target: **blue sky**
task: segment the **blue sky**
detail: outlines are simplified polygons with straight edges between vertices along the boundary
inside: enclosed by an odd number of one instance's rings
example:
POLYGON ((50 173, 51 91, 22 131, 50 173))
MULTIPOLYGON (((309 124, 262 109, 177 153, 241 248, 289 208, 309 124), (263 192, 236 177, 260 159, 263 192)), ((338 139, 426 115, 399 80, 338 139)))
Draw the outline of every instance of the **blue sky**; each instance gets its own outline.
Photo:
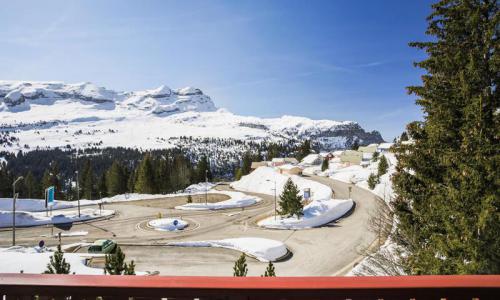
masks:
POLYGON ((429 39, 424 34, 426 27, 425 17, 429 14, 431 1, 368 1, 139 1, 67 1, 10 1, 2 3, 2 17, 0 21, 0 78, 16 80, 55 80, 69 82, 90 81, 116 90, 132 90, 152 88, 165 84, 172 88, 191 86, 200 88, 214 100, 217 105, 238 114, 264 116, 299 115, 319 119, 351 120, 359 122, 366 130, 379 130, 388 141, 403 130, 406 123, 421 118, 421 111, 414 103, 414 97, 406 94, 405 86, 419 83, 422 71, 413 67, 412 62, 424 59, 424 53, 408 47, 408 42, 429 39))

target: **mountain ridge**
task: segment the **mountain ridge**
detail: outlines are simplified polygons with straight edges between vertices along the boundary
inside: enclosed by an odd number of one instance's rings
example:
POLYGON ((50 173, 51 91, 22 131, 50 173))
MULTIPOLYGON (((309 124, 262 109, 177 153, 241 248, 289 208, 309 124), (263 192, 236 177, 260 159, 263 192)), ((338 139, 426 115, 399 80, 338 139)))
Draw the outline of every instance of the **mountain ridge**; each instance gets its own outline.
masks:
POLYGON ((34 147, 44 148, 65 147, 99 147, 110 146, 153 149, 176 147, 175 142, 168 142, 173 138, 183 136, 192 136, 198 138, 221 138, 248 141, 277 141, 310 139, 319 144, 321 149, 328 150, 348 148, 356 141, 361 144, 377 143, 384 141, 378 131, 367 132, 358 123, 351 121, 317 120, 303 117, 286 115, 276 118, 265 118, 236 115, 224 109, 218 109, 210 97, 197 88, 191 87, 172 89, 165 85, 153 89, 126 92, 116 91, 87 82, 71 84, 61 82, 17 81, 0 81, 0 130, 15 140, 9 144, 2 143, 1 150, 7 151, 28 150, 34 147))

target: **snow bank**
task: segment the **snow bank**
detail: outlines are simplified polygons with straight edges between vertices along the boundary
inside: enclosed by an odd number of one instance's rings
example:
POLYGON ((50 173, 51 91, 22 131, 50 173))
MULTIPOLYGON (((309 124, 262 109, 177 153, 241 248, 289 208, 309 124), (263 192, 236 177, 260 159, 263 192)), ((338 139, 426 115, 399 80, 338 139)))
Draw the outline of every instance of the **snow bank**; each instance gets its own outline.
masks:
MULTIPOLYGON (((0 248, 0 260, 2 263, 2 273, 19 273, 22 271, 26 273, 42 274, 47 268, 49 261, 54 252, 38 252, 41 251, 34 248, 26 248, 18 246, 7 248, 0 248)), ((64 253, 64 257, 71 266, 70 272, 75 274, 98 275, 104 275, 103 269, 89 267, 85 265, 85 258, 76 253, 64 253)))
MULTIPOLYGON (((41 199, 28 199, 22 198, 16 200, 16 210, 23 211, 34 212, 45 211, 45 200, 41 199)), ((5 211, 11 211, 13 207, 12 198, 0 198, 0 210, 5 211)), ((75 203, 67 201, 58 201, 56 200, 54 205, 51 209, 60 209, 69 208, 73 207, 75 203)))
POLYGON ((274 215, 258 222, 258 225, 266 228, 283 229, 300 229, 316 227, 329 223, 345 215, 352 207, 354 202, 351 199, 345 200, 330 199, 332 200, 320 200, 314 201, 304 207, 303 211, 304 215, 299 219, 295 217, 284 218, 279 215, 275 221, 274 215))
POLYGON ((286 182, 290 177, 302 192, 305 188, 311 188, 312 200, 326 200, 331 198, 332 194, 332 190, 327 186, 317 182, 305 179, 305 178, 295 175, 290 176, 288 175, 280 174, 270 167, 263 167, 258 168, 251 173, 243 177, 238 181, 231 183, 231 187, 238 190, 265 194, 270 195, 274 195, 274 186, 276 181, 277 196, 281 194, 286 182))
POLYGON ((240 208, 250 206, 262 200, 259 197, 251 196, 239 192, 225 191, 217 191, 218 194, 224 194, 229 196, 231 199, 214 203, 188 203, 174 208, 182 210, 217 210, 235 208, 240 208))
POLYGON ((343 168, 339 168, 335 169, 331 174, 330 172, 330 178, 344 182, 349 183, 356 183, 366 181, 371 173, 374 172, 369 168, 364 168, 358 165, 353 165, 343 168))
POLYGON ((160 219, 156 219, 148 222, 148 225, 159 231, 171 231, 182 230, 186 227, 188 226, 188 222, 185 221, 180 219, 170 218, 162 218, 160 219))
MULTIPOLYGON (((104 210, 100 211, 95 209, 82 209, 80 218, 77 211, 59 211, 48 216, 47 217, 45 212, 36 212, 16 211, 16 227, 35 226, 49 224, 58 224, 89 220, 113 215, 116 212, 112 210, 104 210)), ((0 211, 0 227, 12 227, 12 223, 13 213, 10 211, 0 211)))
POLYGON ((269 239, 252 237, 250 238, 238 238, 218 240, 199 241, 189 242, 172 242, 167 244, 168 246, 191 247, 218 247, 236 250, 242 252, 263 262, 275 261, 286 255, 288 251, 285 244, 279 241, 269 239))
POLYGON ((208 182, 209 183, 202 182, 201 183, 195 184, 193 184, 184 189, 184 192, 187 193, 201 193, 211 189, 216 186, 216 184, 208 182))

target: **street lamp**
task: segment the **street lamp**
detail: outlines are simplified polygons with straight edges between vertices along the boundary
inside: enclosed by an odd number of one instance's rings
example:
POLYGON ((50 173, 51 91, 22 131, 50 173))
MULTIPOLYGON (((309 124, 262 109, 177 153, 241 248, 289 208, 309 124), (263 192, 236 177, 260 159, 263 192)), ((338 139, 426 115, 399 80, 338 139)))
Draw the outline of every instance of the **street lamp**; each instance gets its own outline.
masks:
POLYGON ((17 197, 16 192, 16 185, 19 181, 23 180, 23 177, 21 176, 14 181, 12 185, 13 189, 13 229, 12 242, 12 246, 15 246, 15 228, 16 206, 16 201, 17 197))
POLYGON ((205 204, 207 207, 208 203, 208 170, 205 170, 205 184, 206 182, 205 189, 205 204))
MULTIPOLYGON (((276 191, 277 193, 276 188, 276 180, 274 180, 274 218, 276 221, 277 217, 277 200, 276 191)), ((265 181, 271 182, 272 182, 272 181, 268 179, 265 181)))
POLYGON ((77 194, 78 210, 78 215, 79 219, 81 216, 80 209, 80 205, 79 188, 79 174, 78 170, 75 171, 76 177, 76 184, 77 194))

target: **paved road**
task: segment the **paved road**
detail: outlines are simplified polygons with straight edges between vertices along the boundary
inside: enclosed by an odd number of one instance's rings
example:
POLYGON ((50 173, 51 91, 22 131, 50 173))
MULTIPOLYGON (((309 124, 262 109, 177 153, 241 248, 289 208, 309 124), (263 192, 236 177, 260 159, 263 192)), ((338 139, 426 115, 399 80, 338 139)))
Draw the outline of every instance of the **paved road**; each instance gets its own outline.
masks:
MULTIPOLYGON (((169 241, 186 241, 246 237, 261 237, 283 241, 294 254, 290 259, 275 264, 278 276, 321 276, 340 275, 349 271, 355 261, 360 259, 359 251, 367 247, 375 241, 376 235, 368 230, 367 222, 371 212, 376 211, 377 206, 384 205, 382 201, 368 191, 354 186, 351 195, 356 203, 355 209, 350 215, 330 224, 317 228, 297 231, 291 230, 275 230, 258 228, 255 224, 257 220, 274 212, 274 197, 255 193, 264 200, 258 204, 244 209, 236 209, 207 212, 180 211, 172 209, 166 197, 164 207, 148 207, 145 201, 106 205, 105 209, 112 209, 118 212, 112 219, 74 225, 72 231, 83 230, 90 232, 86 237, 64 237, 63 244, 85 240, 92 241, 98 238, 112 238, 122 245, 128 259, 135 259, 138 270, 158 270, 163 275, 186 275, 231 276, 234 262, 240 254, 232 250, 212 248, 179 248, 162 246, 169 241), (145 225, 147 221, 155 218, 160 211, 165 216, 180 217, 189 221, 190 225, 186 230, 179 232, 161 232, 148 229, 145 225)), ((36 244, 38 240, 43 239, 50 245, 56 244, 56 239, 42 236, 51 234, 51 227, 20 228, 16 232, 18 244, 27 245, 36 244)), ((322 177, 311 176, 308 178, 327 185, 334 189, 336 198, 348 198, 348 184, 322 177)), ((248 257, 249 275, 262 275, 267 264, 248 257)), ((0 246, 10 245, 11 232, 5 229, 0 231, 0 246)))

